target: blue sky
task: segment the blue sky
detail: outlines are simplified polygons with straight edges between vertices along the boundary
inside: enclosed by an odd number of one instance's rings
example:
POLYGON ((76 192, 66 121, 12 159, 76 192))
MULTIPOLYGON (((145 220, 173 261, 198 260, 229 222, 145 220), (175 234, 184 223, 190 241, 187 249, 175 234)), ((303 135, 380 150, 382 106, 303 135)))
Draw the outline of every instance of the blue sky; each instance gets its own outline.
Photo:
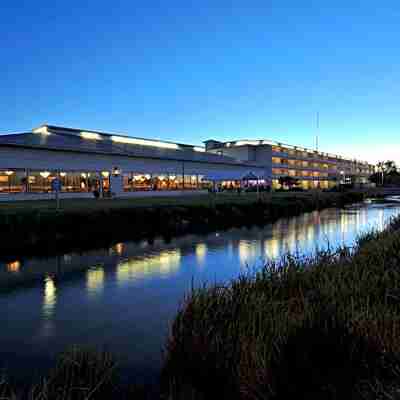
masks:
POLYGON ((390 158, 399 161, 400 91, 400 28, 400 3, 396 1, 271 1, 158 1, 146 0, 102 2, 96 1, 18 1, 2 0, 0 8, 0 122, 0 133, 25 131, 43 123, 47 123, 125 133, 135 136, 156 138, 197 144, 206 139, 266 138, 313 147, 316 128, 316 112, 320 112, 320 149, 375 161, 390 158))

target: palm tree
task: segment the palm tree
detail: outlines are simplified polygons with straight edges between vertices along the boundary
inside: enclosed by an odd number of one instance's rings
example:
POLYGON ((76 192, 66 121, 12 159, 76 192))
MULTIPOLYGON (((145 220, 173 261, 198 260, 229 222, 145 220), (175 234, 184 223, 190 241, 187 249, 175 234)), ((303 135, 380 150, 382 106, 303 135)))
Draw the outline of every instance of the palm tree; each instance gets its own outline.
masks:
POLYGON ((392 172, 396 172, 397 170, 396 163, 394 161, 390 160, 384 162, 385 173, 388 174, 390 174, 392 172))
POLYGON ((382 161, 378 162, 377 165, 378 169, 381 173, 381 177, 382 177, 381 183, 383 186, 384 182, 384 169, 385 163, 382 161))

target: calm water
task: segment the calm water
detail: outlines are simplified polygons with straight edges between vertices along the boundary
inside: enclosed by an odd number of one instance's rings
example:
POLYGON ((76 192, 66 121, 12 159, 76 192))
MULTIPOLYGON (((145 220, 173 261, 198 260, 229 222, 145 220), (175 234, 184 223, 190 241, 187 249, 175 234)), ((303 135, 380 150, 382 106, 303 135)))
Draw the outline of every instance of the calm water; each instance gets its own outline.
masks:
POLYGON ((309 254, 319 248, 344 244, 351 245, 359 233, 372 228, 382 229, 389 218, 400 213, 400 203, 388 204, 367 204, 350 207, 344 210, 333 209, 305 214, 301 216, 279 221, 263 228, 238 229, 201 236, 189 235, 166 243, 159 239, 153 242, 121 243, 109 249, 79 254, 69 254, 46 260, 19 260, 6 264, 0 264, 0 286, 13 286, 14 289, 0 295, 0 368, 6 368, 11 375, 26 379, 34 370, 36 374, 42 373, 51 363, 56 353, 65 350, 69 345, 78 344, 105 347, 115 353, 122 365, 128 367, 138 380, 147 380, 159 371, 162 347, 168 331, 168 327, 182 298, 192 285, 207 282, 225 282, 252 267, 260 267, 267 258, 276 258, 289 251, 309 254))

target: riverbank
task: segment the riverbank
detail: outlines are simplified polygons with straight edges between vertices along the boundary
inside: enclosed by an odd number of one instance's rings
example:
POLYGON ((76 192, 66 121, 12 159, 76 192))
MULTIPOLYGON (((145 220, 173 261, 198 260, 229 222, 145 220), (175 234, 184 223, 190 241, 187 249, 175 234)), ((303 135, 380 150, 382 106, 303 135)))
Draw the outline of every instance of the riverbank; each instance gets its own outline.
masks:
POLYGON ((135 379, 129 376, 129 371, 121 372, 115 359, 108 353, 85 349, 74 349, 61 356, 56 367, 34 387, 22 388, 7 378, 0 383, 0 397, 8 399, 72 399, 99 398, 195 400, 228 398, 241 400, 306 398, 311 399, 395 399, 400 387, 400 342, 399 337, 400 299, 400 219, 398 218, 383 233, 371 232, 360 238, 352 249, 342 249, 320 253, 316 257, 298 258, 289 255, 277 263, 270 263, 256 273, 247 273, 225 285, 207 286, 192 291, 186 298, 172 325, 165 352, 160 395, 158 387, 133 387, 128 383, 135 379))
POLYGON ((56 210, 47 202, 30 202, 26 205, 18 203, 0 204, 0 253, 3 259, 12 259, 17 256, 53 255, 73 251, 80 251, 104 247, 123 241, 155 238, 161 236, 168 238, 189 233, 203 233, 240 226, 263 225, 279 218, 297 215, 304 212, 331 207, 340 207, 363 200, 366 194, 357 192, 343 193, 313 192, 315 193, 284 193, 264 194, 260 198, 255 194, 204 196, 188 199, 165 199, 159 198, 152 200, 147 199, 147 203, 128 200, 91 201, 87 200, 64 202, 61 210, 56 210))
POLYGON ((344 248, 334 252, 323 252, 312 258, 297 258, 289 256, 279 262, 266 265, 264 269, 252 276, 243 276, 224 286, 206 287, 193 291, 186 299, 173 324, 167 348, 164 379, 170 398, 177 399, 189 398, 196 399, 222 398, 239 399, 291 399, 296 398, 319 399, 396 399, 400 390, 400 335, 400 219, 396 219, 383 233, 372 232, 358 239, 353 250, 344 248))

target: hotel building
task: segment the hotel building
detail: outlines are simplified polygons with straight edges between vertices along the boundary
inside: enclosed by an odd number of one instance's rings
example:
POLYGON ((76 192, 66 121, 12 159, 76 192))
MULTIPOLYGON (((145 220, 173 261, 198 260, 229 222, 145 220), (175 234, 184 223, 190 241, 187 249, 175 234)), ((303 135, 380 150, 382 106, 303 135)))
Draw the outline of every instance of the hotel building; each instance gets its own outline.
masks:
POLYGON ((304 189, 317 188, 328 188, 351 179, 358 184, 365 184, 374 167, 368 163, 346 159, 333 155, 268 141, 235 141, 222 143, 214 140, 205 141, 205 147, 78 129, 47 125, 43 125, 28 132, 0 136, 0 200, 46 199, 54 197, 55 181, 59 182, 60 195, 64 198, 92 197, 95 189, 104 194, 112 192, 116 197, 170 195, 184 195, 192 193, 205 192, 214 182, 226 187, 234 187, 240 184, 253 185, 257 182, 279 188, 279 176, 293 176, 304 189))
POLYGON ((259 165, 265 166, 268 171, 272 181, 272 187, 276 189, 283 187, 279 182, 279 178, 290 176, 305 190, 314 188, 329 189, 339 184, 352 183, 357 186, 369 184, 368 177, 376 171, 374 165, 354 159, 345 158, 338 155, 327 153, 296 146, 265 140, 243 140, 226 142, 222 143, 214 140, 208 140, 206 144, 206 151, 259 165))

